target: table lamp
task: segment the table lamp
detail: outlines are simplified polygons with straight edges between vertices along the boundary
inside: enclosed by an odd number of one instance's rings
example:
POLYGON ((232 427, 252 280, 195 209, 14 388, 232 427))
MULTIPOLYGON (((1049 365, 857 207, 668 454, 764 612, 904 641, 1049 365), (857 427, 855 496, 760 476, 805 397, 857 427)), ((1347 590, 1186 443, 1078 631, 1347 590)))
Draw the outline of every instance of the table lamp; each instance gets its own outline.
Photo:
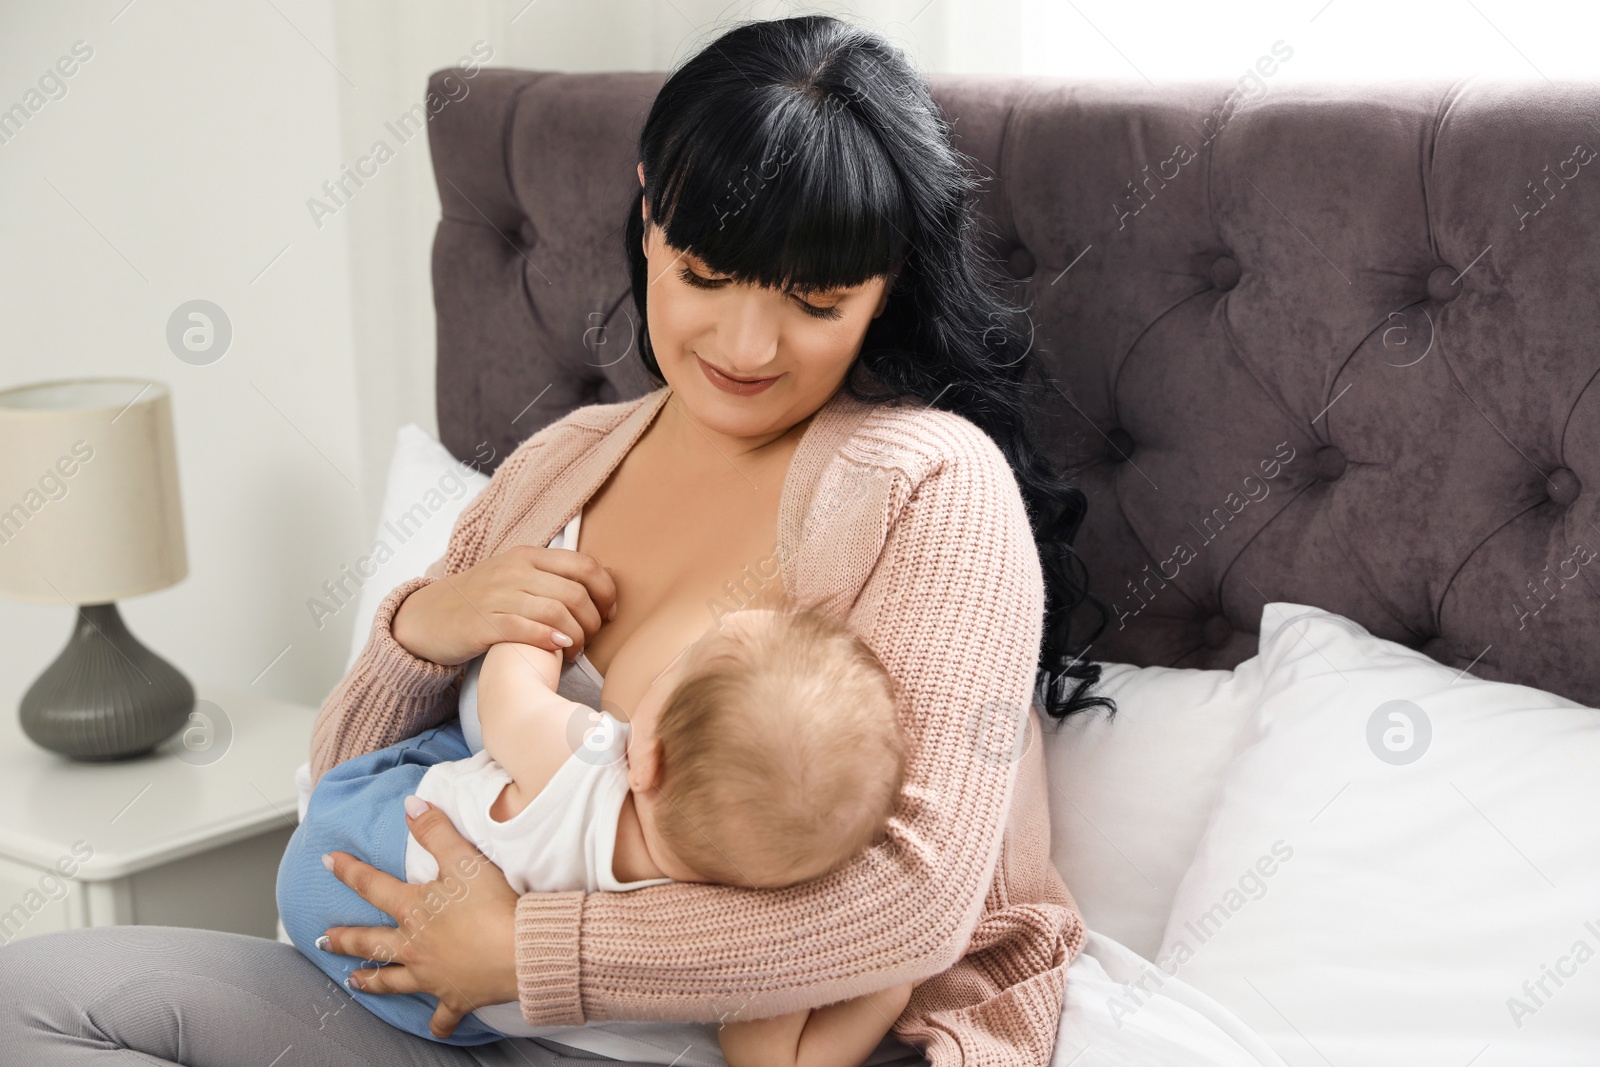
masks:
POLYGON ((76 605, 76 618, 66 647, 25 692, 19 710, 23 731, 39 746, 73 759, 93 762, 145 754, 185 725, 196 700, 193 686, 181 672, 139 642, 125 627, 114 601, 168 587, 185 578, 187 569, 169 391, 162 383, 137 379, 97 378, 39 382, 0 391, 0 593, 26 602, 76 605))

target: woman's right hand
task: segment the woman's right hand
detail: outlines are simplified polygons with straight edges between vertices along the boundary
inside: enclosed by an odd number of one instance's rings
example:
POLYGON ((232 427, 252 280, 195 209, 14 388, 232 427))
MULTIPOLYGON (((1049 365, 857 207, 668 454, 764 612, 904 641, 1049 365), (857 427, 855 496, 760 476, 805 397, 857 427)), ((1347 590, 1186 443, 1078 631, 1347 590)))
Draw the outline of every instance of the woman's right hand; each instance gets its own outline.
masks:
POLYGON ((567 661, 575 658, 615 609, 616 585, 610 573, 586 552, 528 546, 514 546, 459 573, 445 576, 412 592, 401 604, 391 623, 394 640, 413 655, 447 667, 467 662, 499 642, 520 642, 564 653, 567 661), (557 632, 571 639, 565 646, 556 637, 557 632))

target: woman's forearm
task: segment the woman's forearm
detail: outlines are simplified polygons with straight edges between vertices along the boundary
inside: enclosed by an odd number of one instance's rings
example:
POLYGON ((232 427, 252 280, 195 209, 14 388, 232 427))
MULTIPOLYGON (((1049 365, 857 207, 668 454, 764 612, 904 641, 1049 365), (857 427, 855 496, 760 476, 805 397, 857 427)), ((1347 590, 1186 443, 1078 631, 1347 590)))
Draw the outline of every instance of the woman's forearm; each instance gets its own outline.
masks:
POLYGON ((733 1009, 762 1018, 862 996, 887 986, 929 978, 963 956, 992 884, 1017 771, 1015 740, 1033 727, 1033 691, 1043 623, 1043 578, 1021 497, 1002 455, 993 446, 954 455, 903 494, 879 562, 860 595, 851 621, 896 679, 907 707, 908 762, 901 800, 884 842, 828 877, 779 891, 679 883, 620 893, 524 895, 517 911, 518 974, 524 1018, 531 1024, 561 1025, 608 1019, 712 1020, 733 1009))

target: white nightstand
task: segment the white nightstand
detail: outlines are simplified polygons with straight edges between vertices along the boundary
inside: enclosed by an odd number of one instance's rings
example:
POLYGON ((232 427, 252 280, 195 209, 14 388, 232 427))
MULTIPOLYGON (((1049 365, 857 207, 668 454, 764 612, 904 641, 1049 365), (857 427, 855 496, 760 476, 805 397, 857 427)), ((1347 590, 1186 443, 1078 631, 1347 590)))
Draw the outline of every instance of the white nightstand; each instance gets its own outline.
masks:
MULTIPOLYGON (((39 748, 22 733, 14 702, 0 711, 0 944, 52 930, 115 924, 174 925, 276 937, 275 882, 278 862, 297 823, 296 767, 309 757, 311 728, 317 710, 242 690, 196 684, 198 711, 221 708, 233 733, 226 745, 206 745, 203 732, 186 749, 181 732, 144 758, 101 764, 75 762, 39 748)), ((193 716, 188 730, 205 730, 193 716)))

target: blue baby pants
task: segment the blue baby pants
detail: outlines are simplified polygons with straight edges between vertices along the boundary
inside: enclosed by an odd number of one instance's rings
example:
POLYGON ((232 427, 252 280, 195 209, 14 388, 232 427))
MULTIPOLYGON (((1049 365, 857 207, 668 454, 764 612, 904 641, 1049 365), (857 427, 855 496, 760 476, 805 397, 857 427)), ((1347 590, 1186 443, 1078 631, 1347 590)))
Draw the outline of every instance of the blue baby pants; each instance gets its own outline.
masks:
MULTIPOLYGON (((319 950, 314 941, 332 926, 397 926, 394 919, 356 893, 322 865, 322 854, 343 850, 404 882, 408 835, 403 798, 414 793, 427 767, 442 761, 468 758, 472 753, 463 736, 459 719, 454 719, 389 747, 339 763, 319 779, 310 797, 306 817, 293 834, 279 867, 276 885, 277 904, 284 928, 296 947, 341 987, 349 974, 377 962, 319 950)), ((349 989, 350 995, 373 1013, 398 1028, 424 1038, 460 1046, 489 1044, 506 1036, 482 1024, 472 1013, 464 1016, 451 1036, 440 1040, 428 1028, 439 1000, 425 993, 384 994, 349 989)))

